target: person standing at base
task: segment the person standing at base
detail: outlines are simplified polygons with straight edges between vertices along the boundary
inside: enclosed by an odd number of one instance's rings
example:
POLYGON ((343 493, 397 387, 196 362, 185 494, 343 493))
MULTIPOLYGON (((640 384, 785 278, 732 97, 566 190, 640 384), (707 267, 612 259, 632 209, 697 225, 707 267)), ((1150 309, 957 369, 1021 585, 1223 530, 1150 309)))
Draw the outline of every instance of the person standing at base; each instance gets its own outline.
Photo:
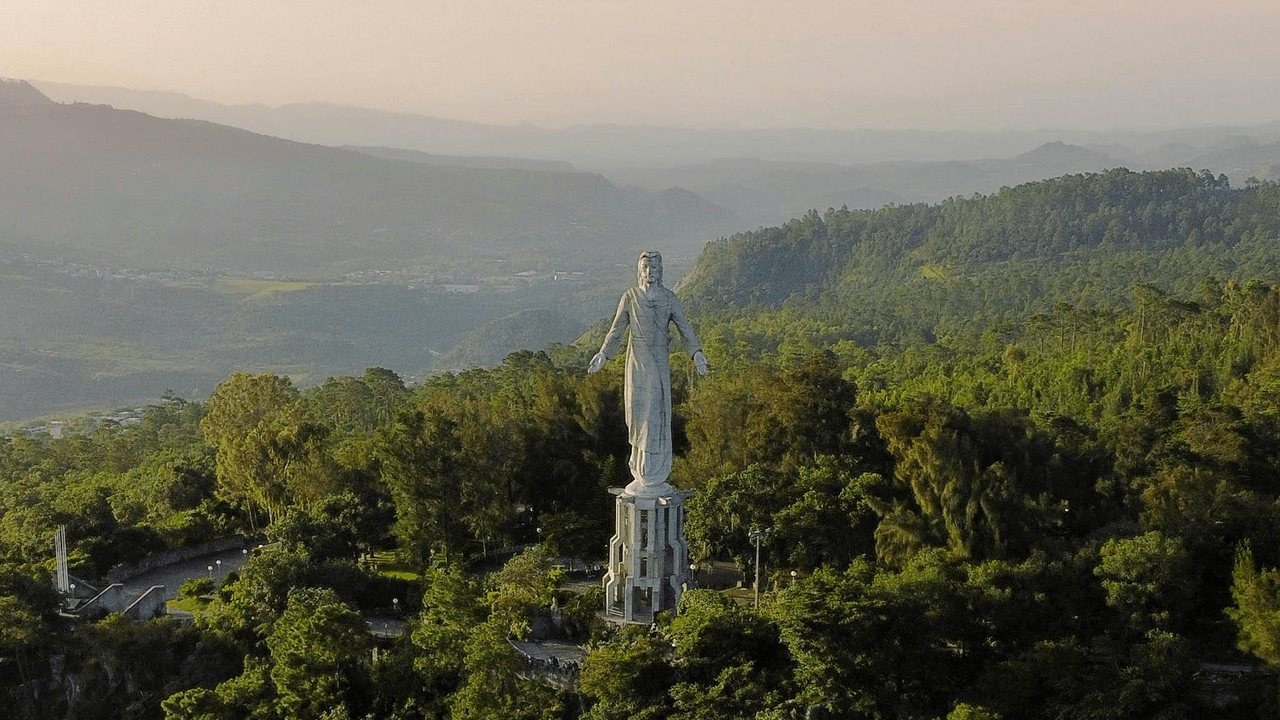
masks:
POLYGON ((704 376, 708 370, 707 360, 675 293, 662 285, 662 259, 657 250, 640 253, 637 263, 637 286, 628 290, 621 298, 613 323, 599 351, 590 362, 588 372, 595 373, 615 354, 625 334, 629 333, 624 390, 625 414, 632 450, 629 464, 633 480, 627 490, 653 489, 666 484, 672 465, 670 346, 669 324, 675 324, 699 374, 704 376))

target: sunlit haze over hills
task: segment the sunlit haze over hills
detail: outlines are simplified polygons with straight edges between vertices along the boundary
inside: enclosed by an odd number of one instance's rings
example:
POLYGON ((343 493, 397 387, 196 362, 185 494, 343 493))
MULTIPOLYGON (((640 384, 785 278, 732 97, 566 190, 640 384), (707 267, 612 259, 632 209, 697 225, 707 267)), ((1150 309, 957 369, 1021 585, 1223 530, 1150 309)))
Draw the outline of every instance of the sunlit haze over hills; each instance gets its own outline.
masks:
MULTIPOLYGON (((900 4, 859 0, 437 0, 433 2, 67 0, 0 0, 0 112, 0 423, 90 407, 138 407, 169 390, 200 399, 234 370, 286 373, 301 386, 382 366, 410 379, 500 362, 511 352, 573 343, 598 330, 633 277, 636 247, 660 249, 672 287, 713 288, 703 301, 765 293, 774 302, 819 286, 824 274, 893 266, 913 235, 865 247, 854 227, 871 215, 902 229, 927 204, 965 202, 975 213, 1031 193, 1077 192, 1116 201, 1068 226, 993 226, 989 239, 1030 233, 1044 243, 1022 248, 1020 260, 1032 264, 1100 246, 1105 255, 1183 248, 1189 257, 1164 275, 1168 284, 1271 276, 1271 254, 1248 243, 1271 237, 1270 225, 1249 230, 1214 198, 1258 199, 1280 178, 1280 5, 1276 1, 920 0, 900 4), (1167 208, 1165 196, 1120 202, 1129 191, 1163 187, 1178 200, 1189 184, 1204 197, 1203 218, 1110 217, 1115 208, 1167 208), (844 239, 790 262, 736 250, 827 236, 814 230, 830 220, 844 239)), ((917 307, 908 280, 981 278, 986 268, 951 269, 952 257, 907 254, 895 273, 870 273, 866 286, 897 277, 853 316, 873 324, 842 339, 877 343, 880 308, 917 307)), ((1092 296, 1126 298, 1133 277, 1157 283, 1151 272, 1125 269, 1092 296)), ((911 337, 946 337, 951 331, 933 323, 911 337)), ((996 252, 978 243, 966 258, 996 252)), ((948 238, 975 230, 939 229, 948 238)))
POLYGON ((325 102, 488 123, 557 127, 601 123, 706 128, 903 128, 938 130, 1171 128, 1195 125, 1255 125, 1280 119, 1280 63, 1273 48, 1280 31, 1280 6, 1273 0, 1016 1, 1012 0, 877 2, 830 0, 743 2, 739 0, 553 0, 348 3, 325 0, 162 2, 158 0, 11 0, 0 4, 0 75, 13 78, 176 92, 226 104, 325 102))

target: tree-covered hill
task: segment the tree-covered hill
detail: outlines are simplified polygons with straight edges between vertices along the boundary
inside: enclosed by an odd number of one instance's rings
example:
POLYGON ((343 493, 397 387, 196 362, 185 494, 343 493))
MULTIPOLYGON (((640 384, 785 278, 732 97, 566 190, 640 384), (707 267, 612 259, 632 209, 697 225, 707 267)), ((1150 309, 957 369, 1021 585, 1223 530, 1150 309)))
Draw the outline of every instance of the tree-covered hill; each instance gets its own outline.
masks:
POLYGON ((458 371, 477 366, 494 366, 500 364, 513 343, 521 347, 544 347, 558 343, 570 343, 582 333, 582 325, 557 311, 545 308, 526 308, 489 322, 470 334, 450 351, 442 355, 436 363, 436 367, 452 371, 458 371))
MULTIPOLYGON (((949 199, 943 203, 884 207, 875 211, 829 210, 820 216, 815 210, 782 226, 741 234, 709 244, 681 286, 682 296, 700 313, 749 328, 755 315, 781 312, 820 323, 816 347, 850 339, 863 346, 945 336, 975 336, 999 322, 1017 322, 1062 302, 1085 308, 1130 308, 1135 284, 1146 283, 1179 295, 1190 295, 1204 279, 1274 279, 1280 252, 1280 185, 1259 182, 1233 189, 1224 177, 1184 170, 1137 173, 1120 169, 1097 174, 1074 175, 1007 188, 993 195, 949 199)), ((754 349, 758 353, 775 351, 783 340, 778 336, 754 349)))

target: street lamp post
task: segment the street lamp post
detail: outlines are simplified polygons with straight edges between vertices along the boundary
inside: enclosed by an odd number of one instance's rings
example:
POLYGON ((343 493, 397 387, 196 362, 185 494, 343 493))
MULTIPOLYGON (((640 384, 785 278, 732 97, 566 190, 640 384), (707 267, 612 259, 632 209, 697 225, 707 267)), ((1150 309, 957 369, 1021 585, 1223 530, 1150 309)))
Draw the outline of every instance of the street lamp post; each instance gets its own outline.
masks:
POLYGON ((213 570, 213 565, 209 564, 211 565, 207 565, 208 577, 212 578, 213 570))
POLYGON ((760 580, 760 544, 761 538, 772 530, 772 528, 766 528, 762 529, 752 529, 749 533, 749 538, 755 541, 755 590, 754 605, 757 610, 759 606, 760 580))

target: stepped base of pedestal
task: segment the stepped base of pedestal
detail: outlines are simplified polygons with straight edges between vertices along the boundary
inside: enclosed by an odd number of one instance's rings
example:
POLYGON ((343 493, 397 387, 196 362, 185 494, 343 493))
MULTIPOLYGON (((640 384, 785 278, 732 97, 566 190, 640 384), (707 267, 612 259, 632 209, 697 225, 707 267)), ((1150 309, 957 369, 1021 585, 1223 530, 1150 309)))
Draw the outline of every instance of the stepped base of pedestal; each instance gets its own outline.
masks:
POLYGON ((646 484, 637 479, 628 484, 623 490, 621 494, 641 498, 647 498, 670 497, 676 495, 678 492, 670 483, 665 481, 659 484, 646 484))
POLYGON ((652 623, 654 619, 654 613, 649 611, 639 612, 633 612, 630 619, 627 618, 625 608, 620 604, 607 606, 605 617, 606 620, 617 623, 647 625, 652 623))

